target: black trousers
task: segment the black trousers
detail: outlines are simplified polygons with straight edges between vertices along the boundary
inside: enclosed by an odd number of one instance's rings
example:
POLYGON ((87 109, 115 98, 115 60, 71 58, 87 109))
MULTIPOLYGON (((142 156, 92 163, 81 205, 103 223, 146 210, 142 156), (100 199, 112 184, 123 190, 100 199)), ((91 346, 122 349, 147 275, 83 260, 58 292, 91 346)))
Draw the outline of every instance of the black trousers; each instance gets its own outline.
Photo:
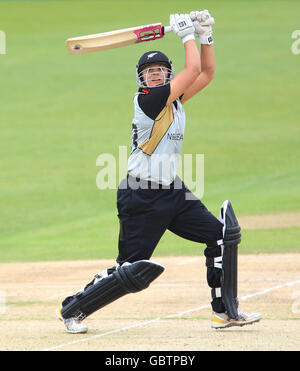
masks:
POLYGON ((118 216, 120 221, 119 246, 119 254, 116 261, 120 264, 127 262, 134 262, 139 260, 148 259, 152 256, 154 250, 165 231, 168 230, 185 239, 206 244, 209 246, 214 245, 216 241, 223 238, 222 231, 223 224, 214 216, 210 213, 201 201, 191 194, 189 190, 179 178, 167 188, 160 185, 139 181, 129 176, 120 183, 117 195, 118 216), (134 179, 134 183, 129 181, 134 179))

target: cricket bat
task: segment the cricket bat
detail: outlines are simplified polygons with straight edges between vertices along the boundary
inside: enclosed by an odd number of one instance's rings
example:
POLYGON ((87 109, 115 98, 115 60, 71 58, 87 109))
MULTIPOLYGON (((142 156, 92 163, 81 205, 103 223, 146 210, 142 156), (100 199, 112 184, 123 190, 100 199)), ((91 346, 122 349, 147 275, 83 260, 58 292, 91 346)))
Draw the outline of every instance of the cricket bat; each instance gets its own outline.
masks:
POLYGON ((106 50, 130 45, 134 44, 163 38, 166 33, 172 31, 171 26, 163 26, 161 22, 154 24, 123 29, 107 32, 71 38, 67 39, 66 43, 67 49, 70 54, 81 54, 106 50))

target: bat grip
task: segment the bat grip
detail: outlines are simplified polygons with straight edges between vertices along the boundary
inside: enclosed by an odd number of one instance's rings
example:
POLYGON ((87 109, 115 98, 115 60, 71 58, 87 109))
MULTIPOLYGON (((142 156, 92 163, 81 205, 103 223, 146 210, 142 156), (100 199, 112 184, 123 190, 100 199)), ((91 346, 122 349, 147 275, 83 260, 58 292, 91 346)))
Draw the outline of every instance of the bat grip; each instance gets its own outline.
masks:
POLYGON ((171 32, 172 30, 171 26, 164 26, 164 34, 171 32))

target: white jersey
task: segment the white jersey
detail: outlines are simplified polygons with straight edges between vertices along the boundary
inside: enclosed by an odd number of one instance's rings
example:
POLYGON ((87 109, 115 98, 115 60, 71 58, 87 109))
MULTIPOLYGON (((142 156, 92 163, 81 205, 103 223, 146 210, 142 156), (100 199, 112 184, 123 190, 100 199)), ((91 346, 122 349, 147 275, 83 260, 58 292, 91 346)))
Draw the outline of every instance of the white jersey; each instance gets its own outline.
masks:
POLYGON ((185 113, 179 98, 174 102, 169 102, 170 89, 170 85, 168 84, 163 86, 150 89, 140 89, 134 98, 134 116, 132 124, 132 141, 131 146, 132 152, 128 161, 128 173, 134 177, 164 185, 168 185, 172 183, 176 176, 176 171, 181 151, 184 136, 185 124, 185 113))

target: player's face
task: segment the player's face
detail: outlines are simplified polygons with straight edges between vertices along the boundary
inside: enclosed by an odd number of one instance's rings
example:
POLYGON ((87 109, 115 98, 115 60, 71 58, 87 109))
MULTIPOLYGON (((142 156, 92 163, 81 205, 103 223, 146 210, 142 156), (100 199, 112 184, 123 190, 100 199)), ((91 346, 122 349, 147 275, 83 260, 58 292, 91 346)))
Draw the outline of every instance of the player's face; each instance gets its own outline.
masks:
POLYGON ((167 67, 164 64, 160 63, 154 63, 156 64, 147 65, 143 70, 143 80, 148 87, 154 87, 162 85, 166 83, 168 76, 169 72, 167 67))

